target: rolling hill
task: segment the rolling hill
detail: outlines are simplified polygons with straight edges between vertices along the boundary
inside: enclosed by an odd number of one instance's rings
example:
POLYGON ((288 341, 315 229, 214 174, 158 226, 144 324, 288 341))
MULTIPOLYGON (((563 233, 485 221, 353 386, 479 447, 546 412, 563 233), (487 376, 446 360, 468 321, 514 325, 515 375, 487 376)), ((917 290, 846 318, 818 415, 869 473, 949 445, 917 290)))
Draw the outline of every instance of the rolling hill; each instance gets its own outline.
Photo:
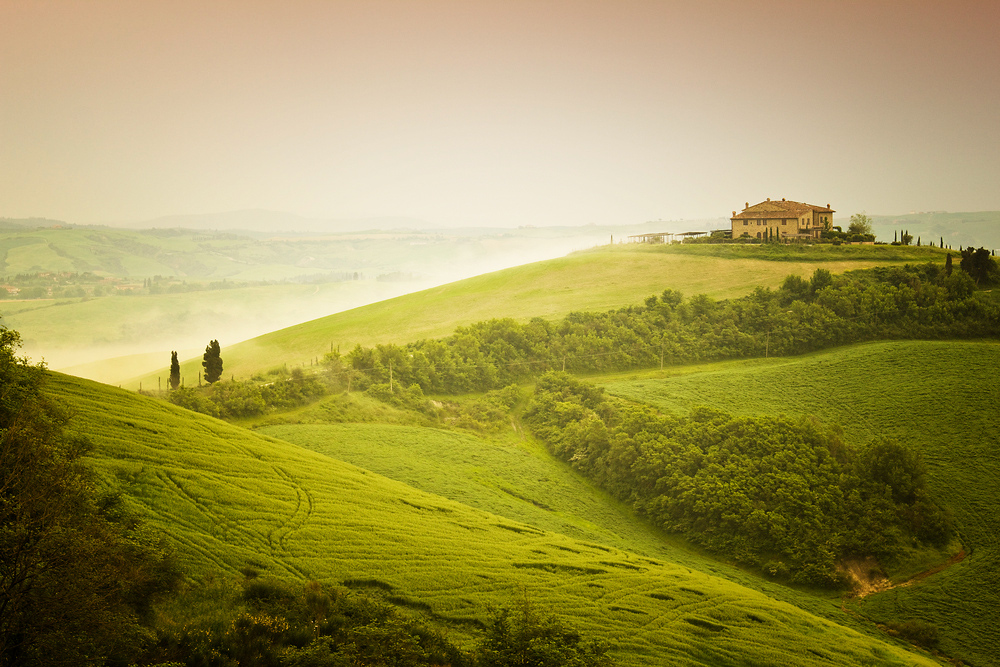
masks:
MULTIPOLYGON (((403 343, 423 338, 443 337, 453 332, 455 327, 493 318, 555 318, 580 310, 602 311, 638 303, 668 287, 690 295, 703 293, 717 299, 743 296, 758 287, 777 287, 790 273, 808 277, 820 266, 834 273, 879 264, 934 261, 943 262, 945 253, 931 248, 723 245, 649 246, 628 244, 600 247, 559 258, 493 272, 321 318, 231 345, 220 333, 226 374, 245 378, 274 366, 309 364, 335 348, 345 353, 357 344, 403 343)), ((122 383, 129 388, 152 387, 167 374, 163 369, 122 383)), ((186 384, 196 383, 200 367, 200 357, 181 363, 186 384)))
MULTIPOLYGON (((996 427, 997 406, 1000 402, 1000 343, 992 342, 889 342, 860 345, 792 358, 730 362, 604 379, 602 384, 610 393, 675 412, 685 412, 695 405, 715 406, 738 414, 812 416, 843 427, 847 441, 860 445, 879 434, 896 438, 918 451, 928 466, 928 485, 954 515, 965 554, 964 560, 931 577, 851 602, 850 608, 879 622, 919 619, 938 627, 942 651, 973 665, 995 664, 1000 651, 1000 620, 993 597, 1000 588, 1000 553, 995 542, 1000 526, 996 481, 1000 476, 1000 435, 996 427)), ((905 582, 915 571, 890 572, 897 583, 905 582)))
MULTIPOLYGON (((149 523, 169 537, 190 577, 220 573, 231 576, 250 563, 271 575, 334 582, 365 582, 393 592, 465 637, 487 605, 503 601, 520 588, 583 631, 613 640, 623 664, 728 665, 932 665, 934 661, 890 642, 869 637, 722 578, 678 564, 546 530, 422 491, 318 453, 150 399, 81 379, 53 374, 47 391, 74 413, 71 429, 87 435, 97 445, 92 459, 106 485, 121 489, 149 523)), ((475 442, 449 443, 474 455, 475 442)))

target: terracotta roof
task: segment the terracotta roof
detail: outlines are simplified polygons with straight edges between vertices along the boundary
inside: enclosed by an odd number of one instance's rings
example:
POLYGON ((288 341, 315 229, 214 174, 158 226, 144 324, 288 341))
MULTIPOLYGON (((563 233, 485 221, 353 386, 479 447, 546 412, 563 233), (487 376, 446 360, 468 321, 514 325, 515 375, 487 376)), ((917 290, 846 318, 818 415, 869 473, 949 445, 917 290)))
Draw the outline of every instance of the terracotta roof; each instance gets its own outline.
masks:
POLYGON ((766 218, 784 218, 797 217, 808 212, 831 213, 835 212, 832 208, 785 200, 769 200, 747 207, 741 212, 733 216, 733 219, 751 218, 755 219, 766 218))

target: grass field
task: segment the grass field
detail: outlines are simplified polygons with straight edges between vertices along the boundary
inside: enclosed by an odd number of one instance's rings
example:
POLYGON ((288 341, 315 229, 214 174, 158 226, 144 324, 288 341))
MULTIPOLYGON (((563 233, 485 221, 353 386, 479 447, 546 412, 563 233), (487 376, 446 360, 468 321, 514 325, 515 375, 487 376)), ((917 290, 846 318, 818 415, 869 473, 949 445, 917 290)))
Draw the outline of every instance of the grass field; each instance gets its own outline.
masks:
MULTIPOLYGON (((624 665, 932 665, 934 660, 850 630, 731 582, 684 566, 544 530, 431 494, 309 450, 134 394, 76 378, 54 374, 48 391, 73 411, 72 429, 88 435, 97 446, 92 460, 107 484, 122 488, 141 513, 176 546, 181 562, 194 575, 221 571, 233 575, 248 564, 272 575, 337 582, 355 581, 392 589, 397 599, 430 612, 457 637, 465 637, 491 604, 506 602, 521 589, 584 632, 613 640, 624 665)), ((451 444, 458 450, 475 445, 460 438, 451 444)))
MULTIPOLYGON (((533 527, 608 546, 720 576, 833 621, 870 634, 874 627, 842 612, 840 596, 828 591, 794 590, 719 561, 679 539, 652 527, 627 507, 599 489, 549 453, 541 444, 517 430, 495 438, 397 423, 320 423, 328 414, 338 419, 351 419, 340 410, 328 411, 323 403, 277 418, 294 422, 262 427, 259 431, 364 468, 409 485, 533 527)), ((380 419, 393 419, 396 415, 382 415, 380 419)))
MULTIPOLYGON (((502 270, 366 306, 277 331, 232 346, 222 339, 226 373, 245 378, 270 366, 306 364, 335 347, 346 353, 356 344, 400 343, 449 335, 458 326, 502 316, 525 320, 533 317, 556 318, 573 311, 602 311, 633 304, 671 287, 689 296, 704 293, 718 299, 742 296, 759 286, 776 287, 790 274, 810 276, 819 264, 834 273, 860 267, 914 261, 944 261, 944 255, 930 248, 912 248, 848 246, 724 246, 702 245, 668 246, 617 245, 601 247, 560 258, 502 270)), ((155 386, 157 373, 127 381, 124 387, 155 386)), ((182 363, 182 373, 193 379, 200 369, 200 358, 182 363)))
POLYGON ((711 405, 742 414, 814 415, 827 422, 842 425, 848 441, 860 445, 878 434, 898 438, 921 453, 929 468, 929 488, 953 512, 967 556, 962 562, 919 582, 852 602, 850 607, 879 622, 918 619, 938 626, 943 652, 974 665, 1000 665, 1000 616, 994 600, 1000 585, 1000 549, 995 538, 1000 532, 1000 433, 996 426, 1000 397, 1000 344, 993 342, 889 342, 855 346, 800 357, 715 364, 628 377, 602 379, 609 393, 654 404, 662 409, 683 412, 695 405, 711 405))

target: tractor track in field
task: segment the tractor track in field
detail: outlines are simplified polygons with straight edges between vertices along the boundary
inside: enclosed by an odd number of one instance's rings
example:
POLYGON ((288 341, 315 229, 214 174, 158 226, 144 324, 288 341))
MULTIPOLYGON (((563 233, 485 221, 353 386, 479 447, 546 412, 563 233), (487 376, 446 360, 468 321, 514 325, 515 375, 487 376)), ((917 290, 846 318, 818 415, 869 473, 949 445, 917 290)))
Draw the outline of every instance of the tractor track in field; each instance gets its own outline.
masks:
MULTIPOLYGON (((173 489, 176 494, 189 502, 219 530, 221 534, 212 536, 225 539, 230 531, 240 534, 253 541, 258 540, 260 536, 244 527, 238 522, 231 521, 228 517, 212 510, 208 504, 191 493, 167 471, 157 473, 157 477, 169 488, 173 489)), ((187 522, 180 522, 188 525, 194 529, 198 527, 187 522)))
POLYGON ((311 493, 285 470, 277 465, 271 464, 271 467, 277 475, 294 489, 296 496, 296 502, 295 507, 291 515, 275 529, 268 533, 268 541, 274 552, 275 548, 287 551, 286 541, 291 534, 298 530, 311 519, 314 508, 314 500, 311 493), (273 543, 271 536, 277 532, 277 545, 273 543))

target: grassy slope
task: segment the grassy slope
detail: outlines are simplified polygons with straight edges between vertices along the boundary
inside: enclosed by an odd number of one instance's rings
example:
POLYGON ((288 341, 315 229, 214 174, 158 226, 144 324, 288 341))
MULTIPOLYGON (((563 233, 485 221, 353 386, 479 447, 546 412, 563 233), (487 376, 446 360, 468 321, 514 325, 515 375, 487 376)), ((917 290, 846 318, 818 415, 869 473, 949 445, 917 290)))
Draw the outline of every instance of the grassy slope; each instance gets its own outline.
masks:
MULTIPOLYGON (((486 438, 398 423, 321 423, 333 412, 326 401, 283 418, 294 422, 262 427, 262 432, 476 508, 543 529, 715 574, 837 622, 871 633, 871 624, 858 622, 840 609, 840 596, 822 591, 796 591, 728 565, 656 529, 547 452, 543 445, 518 433, 499 438, 486 438)), ((394 419, 395 415, 382 414, 379 421, 394 419)), ((340 412, 335 419, 352 418, 340 412)))
MULTIPOLYGON (((556 318, 573 311, 589 310, 602 311, 639 302, 670 287, 689 295, 704 293, 718 299, 742 296, 759 286, 776 287, 790 274, 809 276, 819 265, 835 273, 859 267, 909 261, 944 261, 944 255, 929 248, 803 246, 787 247, 689 245, 681 247, 621 245, 606 246, 556 259, 498 271, 318 319, 222 348, 226 373, 243 377, 275 365, 308 363, 338 345, 343 353, 357 344, 400 343, 449 335, 457 326, 498 317, 525 319, 533 317, 556 318)), ((182 373, 194 378, 200 369, 200 358, 182 363, 182 373)), ((140 380, 148 387, 156 384, 157 373, 126 383, 134 389, 140 380)))
POLYGON ((913 585, 874 595, 851 605, 877 621, 919 619, 938 625, 942 651, 975 665, 997 664, 1000 653, 1000 619, 995 596, 1000 587, 1000 550, 995 539, 1000 532, 1000 496, 996 487, 1000 474, 1000 436, 996 422, 1000 400, 1000 344, 993 342, 890 342, 855 346, 801 357, 716 364, 631 378, 608 379, 605 385, 609 392, 682 412, 699 403, 747 414, 815 415, 828 422, 842 425, 850 442, 862 443, 879 434, 898 438, 921 452, 929 468, 929 483, 936 496, 953 511, 967 555, 963 562, 913 585))
POLYGON ((195 571, 235 571, 251 562, 273 574, 323 580, 374 579, 395 587, 398 594, 428 605, 443 618, 460 622, 482 613, 488 604, 505 601, 520 586, 585 632, 617 641, 625 664, 724 665, 935 664, 930 660, 853 632, 725 580, 662 561, 532 528, 413 488, 310 451, 153 400, 80 379, 53 374, 49 391, 74 411, 73 428, 88 435, 97 445, 93 460, 106 481, 120 484, 153 524, 174 542, 185 565, 195 571))

